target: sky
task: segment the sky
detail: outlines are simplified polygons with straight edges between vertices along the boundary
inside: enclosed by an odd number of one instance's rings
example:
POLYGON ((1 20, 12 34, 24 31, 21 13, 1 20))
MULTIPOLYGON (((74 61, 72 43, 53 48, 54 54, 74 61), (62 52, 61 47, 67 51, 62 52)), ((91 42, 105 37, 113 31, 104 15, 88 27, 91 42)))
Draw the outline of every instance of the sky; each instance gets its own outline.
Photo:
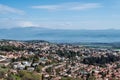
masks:
POLYGON ((120 0, 0 0, 0 28, 7 28, 26 27, 38 27, 54 29, 88 29, 92 30, 104 29, 120 29, 120 0))

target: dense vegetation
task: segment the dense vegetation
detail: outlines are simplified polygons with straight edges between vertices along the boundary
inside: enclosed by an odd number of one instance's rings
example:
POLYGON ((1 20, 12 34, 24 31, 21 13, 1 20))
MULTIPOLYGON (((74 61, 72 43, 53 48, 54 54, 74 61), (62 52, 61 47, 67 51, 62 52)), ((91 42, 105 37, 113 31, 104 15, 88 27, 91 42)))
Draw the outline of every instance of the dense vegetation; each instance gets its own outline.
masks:
POLYGON ((76 56, 77 52, 65 50, 63 51, 59 50, 58 49, 57 54, 62 57, 72 58, 76 56))
POLYGON ((0 46, 0 50, 3 51, 15 51, 13 50, 18 51, 22 51, 24 49, 21 47, 9 46, 0 46))
POLYGON ((94 65, 97 64, 103 64, 112 62, 119 61, 120 60, 120 56, 111 55, 107 55, 107 57, 102 55, 101 57, 95 57, 91 56, 91 57, 84 58, 82 62, 86 64, 94 65))

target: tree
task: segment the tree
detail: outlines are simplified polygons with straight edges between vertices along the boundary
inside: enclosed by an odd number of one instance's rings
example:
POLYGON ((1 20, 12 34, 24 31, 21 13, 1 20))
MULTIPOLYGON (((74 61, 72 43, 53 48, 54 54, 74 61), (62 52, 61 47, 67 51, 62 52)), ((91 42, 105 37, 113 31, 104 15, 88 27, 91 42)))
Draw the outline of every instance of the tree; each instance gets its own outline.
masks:
POLYGON ((35 71, 39 72, 38 73, 42 71, 42 66, 40 65, 38 65, 35 70, 35 71))
POLYGON ((8 77, 5 79, 10 80, 21 80, 21 79, 18 75, 12 74, 8 74, 8 77))
POLYGON ((0 71, 0 78, 4 78, 5 74, 5 71, 0 71))
POLYGON ((71 77, 62 77, 62 79, 60 80, 77 80, 71 77))
POLYGON ((90 75, 88 79, 89 80, 96 80, 96 78, 94 76, 90 75))
POLYGON ((20 70, 18 74, 21 78, 21 80, 41 80, 42 76, 40 74, 36 73, 29 72, 24 70, 21 71, 20 70))

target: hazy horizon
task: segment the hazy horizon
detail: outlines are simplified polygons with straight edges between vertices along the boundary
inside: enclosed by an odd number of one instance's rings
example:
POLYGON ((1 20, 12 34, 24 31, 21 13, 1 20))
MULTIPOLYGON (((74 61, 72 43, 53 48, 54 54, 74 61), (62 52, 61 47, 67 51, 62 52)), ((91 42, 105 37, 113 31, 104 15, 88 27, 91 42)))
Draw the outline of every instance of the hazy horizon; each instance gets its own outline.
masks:
POLYGON ((107 30, 109 29, 105 30, 72 30, 74 29, 70 30, 52 29, 40 28, 36 28, 32 27, 30 28, 26 27, 28 28, 20 28, 4 29, 0 29, 0 39, 6 39, 21 40, 43 40, 55 42, 120 42, 120 30, 107 30))
POLYGON ((107 29, 58 29, 52 28, 40 27, 32 26, 28 26, 30 27, 10 27, 8 28, 4 27, 0 27, 0 29, 9 29, 7 30, 12 29, 25 28, 31 28, 40 29, 44 29, 57 30, 99 30, 97 31, 102 30, 120 30, 120 29, 109 28, 107 29))

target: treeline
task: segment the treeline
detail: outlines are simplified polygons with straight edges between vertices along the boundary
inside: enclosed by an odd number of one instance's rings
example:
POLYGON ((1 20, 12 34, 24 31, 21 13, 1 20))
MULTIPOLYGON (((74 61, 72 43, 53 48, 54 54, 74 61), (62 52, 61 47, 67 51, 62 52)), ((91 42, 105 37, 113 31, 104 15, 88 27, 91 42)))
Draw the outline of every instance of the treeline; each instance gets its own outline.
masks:
POLYGON ((48 41, 42 40, 27 40, 29 41, 24 41, 22 42, 33 43, 42 43, 40 42, 50 43, 48 41))
POLYGON ((73 51, 65 50, 61 51, 63 50, 57 50, 56 53, 57 54, 61 57, 72 58, 76 56, 77 54, 78 56, 78 53, 73 51))
POLYGON ((17 51, 21 51, 25 49, 21 47, 9 46, 0 46, 0 50, 3 51, 15 51, 13 50, 17 51))
POLYGON ((120 60, 120 56, 111 55, 107 55, 107 57, 102 55, 101 57, 95 57, 91 56, 91 57, 84 58, 82 62, 85 64, 93 65, 98 64, 104 64, 118 61, 120 60))

